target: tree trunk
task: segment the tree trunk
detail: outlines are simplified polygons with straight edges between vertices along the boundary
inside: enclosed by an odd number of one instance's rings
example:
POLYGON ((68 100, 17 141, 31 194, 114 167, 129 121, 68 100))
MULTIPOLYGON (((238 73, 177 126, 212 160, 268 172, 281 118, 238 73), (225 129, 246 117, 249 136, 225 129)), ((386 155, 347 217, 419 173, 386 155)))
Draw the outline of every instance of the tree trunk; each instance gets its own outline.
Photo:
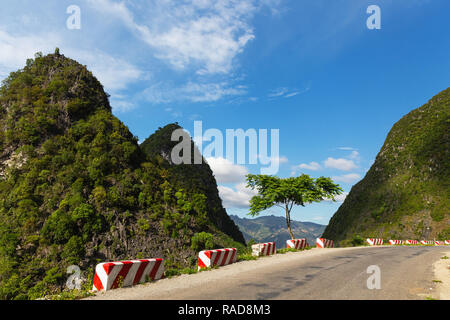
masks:
POLYGON ((286 202, 286 221, 288 229, 288 231, 290 235, 292 240, 294 240, 294 236, 291 229, 291 225, 290 214, 289 206, 286 202))

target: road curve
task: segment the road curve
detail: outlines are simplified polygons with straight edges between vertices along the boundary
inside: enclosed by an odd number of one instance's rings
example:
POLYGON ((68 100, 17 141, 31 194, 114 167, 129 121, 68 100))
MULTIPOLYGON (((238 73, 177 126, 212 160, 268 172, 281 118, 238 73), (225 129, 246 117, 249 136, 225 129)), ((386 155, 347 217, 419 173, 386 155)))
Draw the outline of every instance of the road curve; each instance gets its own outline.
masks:
POLYGON ((129 288, 118 289, 100 293, 87 299, 130 300, 216 300, 268 300, 272 299, 299 300, 343 299, 348 300, 409 299, 423 299, 433 295, 435 289, 433 264, 450 251, 450 247, 439 247, 403 246, 393 247, 384 246, 380 247, 367 247, 324 249, 315 249, 299 252, 294 252, 261 258, 255 261, 244 261, 209 271, 175 277, 129 288), (373 275, 366 271, 369 266, 379 266, 381 289, 368 289, 366 280, 373 275))

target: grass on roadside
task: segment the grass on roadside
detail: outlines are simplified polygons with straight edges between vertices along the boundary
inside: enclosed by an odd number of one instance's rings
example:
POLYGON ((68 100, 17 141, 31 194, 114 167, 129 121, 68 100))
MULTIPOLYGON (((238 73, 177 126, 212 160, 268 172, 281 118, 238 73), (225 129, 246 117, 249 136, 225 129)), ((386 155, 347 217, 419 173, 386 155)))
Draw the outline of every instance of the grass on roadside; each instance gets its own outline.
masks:
POLYGON ((243 261, 247 261, 256 260, 260 257, 254 256, 252 254, 246 253, 247 254, 238 255, 237 260, 237 262, 243 261))
POLYGON ((90 291, 92 290, 84 290, 72 289, 74 290, 62 291, 60 294, 47 296, 44 297, 43 300, 77 300, 89 297, 94 295, 94 293, 90 291))
POLYGON ((92 279, 88 279, 82 284, 80 289, 65 289, 57 293, 44 295, 39 298, 35 299, 38 300, 77 300, 89 297, 95 295, 93 291, 92 290, 92 279))

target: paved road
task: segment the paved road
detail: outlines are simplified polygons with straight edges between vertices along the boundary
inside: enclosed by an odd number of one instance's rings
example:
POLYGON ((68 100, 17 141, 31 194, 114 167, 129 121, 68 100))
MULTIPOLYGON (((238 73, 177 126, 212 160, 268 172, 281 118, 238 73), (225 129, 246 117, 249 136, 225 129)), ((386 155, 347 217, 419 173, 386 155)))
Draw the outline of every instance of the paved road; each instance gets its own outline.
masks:
POLYGON ((139 299, 204 300, 215 299, 232 300, 249 299, 253 300, 288 299, 405 299, 422 299, 433 294, 434 282, 433 264, 450 251, 450 247, 385 247, 316 249, 261 258, 256 261, 241 262, 210 271, 176 277, 134 287, 113 290, 100 294, 90 299, 139 299), (367 279, 372 275, 367 273, 367 268, 372 265, 378 266, 381 273, 381 289, 368 290, 367 279))

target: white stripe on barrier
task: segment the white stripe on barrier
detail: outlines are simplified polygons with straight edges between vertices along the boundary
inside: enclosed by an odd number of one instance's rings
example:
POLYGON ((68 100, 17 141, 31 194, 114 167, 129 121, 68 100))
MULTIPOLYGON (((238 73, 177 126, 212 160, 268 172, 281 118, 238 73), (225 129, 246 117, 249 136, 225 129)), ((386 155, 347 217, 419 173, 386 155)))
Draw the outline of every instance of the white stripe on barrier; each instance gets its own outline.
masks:
POLYGON ((222 249, 218 249, 218 254, 217 252, 219 259, 218 257, 217 265, 220 265, 218 266, 222 265, 222 262, 225 257, 225 251, 222 249))

